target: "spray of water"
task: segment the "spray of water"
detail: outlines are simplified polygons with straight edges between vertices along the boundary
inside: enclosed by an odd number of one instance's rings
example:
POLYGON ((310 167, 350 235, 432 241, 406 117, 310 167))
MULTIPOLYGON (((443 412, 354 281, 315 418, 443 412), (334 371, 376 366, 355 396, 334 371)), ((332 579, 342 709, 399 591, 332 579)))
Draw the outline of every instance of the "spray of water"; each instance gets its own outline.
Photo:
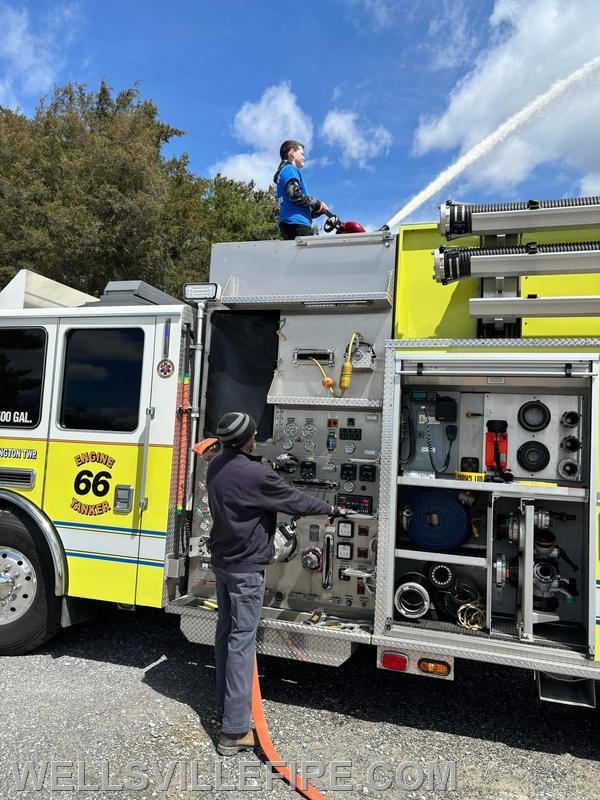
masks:
POLYGON ((476 161, 488 153, 508 136, 520 128, 576 84, 586 79, 596 71, 600 69, 600 56, 588 61, 585 65, 571 73, 567 78, 557 80, 548 91, 538 96, 526 107, 512 116, 449 167, 443 171, 426 187, 414 197, 395 215, 386 224, 392 229, 400 222, 443 188, 476 161))

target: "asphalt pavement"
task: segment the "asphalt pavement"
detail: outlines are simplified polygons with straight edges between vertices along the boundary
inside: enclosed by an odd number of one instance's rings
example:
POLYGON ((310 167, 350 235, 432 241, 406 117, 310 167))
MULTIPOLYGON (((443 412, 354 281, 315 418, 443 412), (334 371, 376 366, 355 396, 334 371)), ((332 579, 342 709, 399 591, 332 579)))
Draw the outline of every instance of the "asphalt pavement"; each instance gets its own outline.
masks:
MULTIPOLYGON (((325 773, 315 781, 330 800, 345 798, 454 798, 461 800, 593 800, 600 797, 600 711, 540 703, 531 672, 458 660, 454 682, 403 675, 376 669, 374 648, 363 648, 339 669, 261 656, 259 664, 266 714, 273 740, 282 757, 306 771, 325 773)), ((63 631, 42 649, 27 656, 0 658, 0 798, 112 798, 208 798, 230 800, 242 797, 287 800, 296 795, 276 779, 269 784, 268 771, 254 753, 223 759, 213 749, 218 735, 211 648, 188 643, 179 630, 179 618, 157 610, 119 611, 107 607, 96 619, 63 631)))

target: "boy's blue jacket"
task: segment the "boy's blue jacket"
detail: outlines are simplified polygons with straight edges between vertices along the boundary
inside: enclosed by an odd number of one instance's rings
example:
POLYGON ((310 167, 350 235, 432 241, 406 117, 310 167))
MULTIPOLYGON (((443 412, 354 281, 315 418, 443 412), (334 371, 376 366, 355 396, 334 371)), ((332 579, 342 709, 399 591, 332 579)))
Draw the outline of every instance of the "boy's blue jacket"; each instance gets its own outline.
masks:
POLYGON ((312 215, 309 207, 302 207, 291 201, 287 195, 286 188, 287 183, 292 179, 296 179, 299 183, 301 191, 308 196, 308 191, 300 170, 292 164, 289 163, 280 170, 277 182, 277 195, 279 207, 279 222, 312 226, 312 215))

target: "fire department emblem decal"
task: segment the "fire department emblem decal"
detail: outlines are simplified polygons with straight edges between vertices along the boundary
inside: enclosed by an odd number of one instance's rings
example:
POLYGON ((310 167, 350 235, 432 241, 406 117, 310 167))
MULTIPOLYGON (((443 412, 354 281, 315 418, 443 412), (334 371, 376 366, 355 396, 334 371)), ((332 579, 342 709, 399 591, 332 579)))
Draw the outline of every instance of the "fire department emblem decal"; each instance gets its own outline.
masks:
POLYGON ((164 358, 158 363, 157 367, 157 371, 158 375, 162 378, 167 378, 171 377, 174 373, 175 369, 174 364, 170 359, 164 358))

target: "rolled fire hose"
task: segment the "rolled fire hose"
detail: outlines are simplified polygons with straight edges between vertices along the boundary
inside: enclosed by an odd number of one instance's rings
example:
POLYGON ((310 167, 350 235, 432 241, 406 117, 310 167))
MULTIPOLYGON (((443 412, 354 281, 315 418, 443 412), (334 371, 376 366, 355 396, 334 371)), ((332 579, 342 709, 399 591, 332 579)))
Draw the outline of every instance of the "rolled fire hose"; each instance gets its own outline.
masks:
POLYGON ((265 717, 260 688, 257 661, 255 655, 252 695, 252 715, 254 720, 256 733, 259 743, 267 759, 271 764, 273 769, 300 795, 308 800, 327 800, 326 796, 309 784, 303 789, 303 781, 300 775, 293 775, 289 767, 283 765, 282 760, 272 742, 265 717))

